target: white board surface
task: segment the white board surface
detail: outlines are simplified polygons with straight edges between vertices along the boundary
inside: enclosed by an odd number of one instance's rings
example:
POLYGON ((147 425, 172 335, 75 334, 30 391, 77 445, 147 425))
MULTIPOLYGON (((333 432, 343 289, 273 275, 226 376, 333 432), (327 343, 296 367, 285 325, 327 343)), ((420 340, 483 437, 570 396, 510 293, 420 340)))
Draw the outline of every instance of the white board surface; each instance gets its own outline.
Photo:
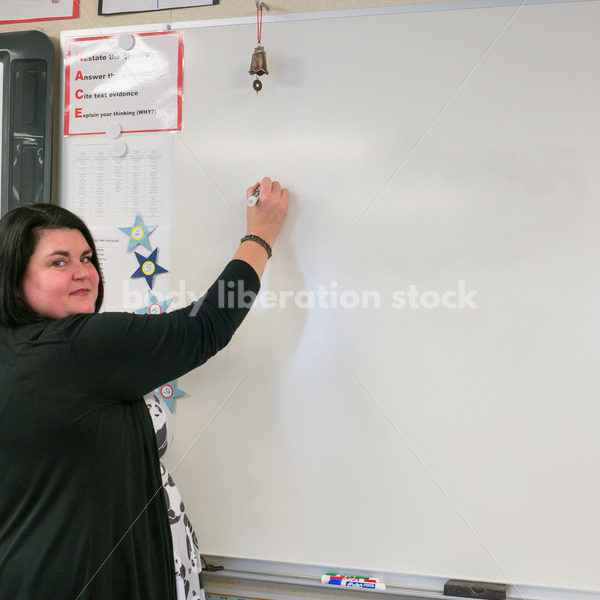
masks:
POLYGON ((201 551, 207 554, 420 575, 600 591, 596 548, 600 534, 598 461, 600 296, 599 179, 600 81, 597 74, 599 3, 577 3, 306 20, 265 21, 262 33, 270 70, 257 97, 247 73, 257 34, 253 22, 185 28, 184 131, 176 136, 173 171, 173 235, 171 285, 201 294, 232 254, 243 232, 244 189, 265 174, 277 177, 292 190, 290 212, 262 288, 287 297, 287 308, 256 307, 226 350, 177 384, 190 398, 177 400, 175 445, 168 461, 198 535, 201 551), (380 308, 306 308, 311 294, 319 291, 375 292, 380 308), (477 308, 425 308, 463 288, 477 308), (413 307, 393 307, 394 293, 421 294, 413 307))

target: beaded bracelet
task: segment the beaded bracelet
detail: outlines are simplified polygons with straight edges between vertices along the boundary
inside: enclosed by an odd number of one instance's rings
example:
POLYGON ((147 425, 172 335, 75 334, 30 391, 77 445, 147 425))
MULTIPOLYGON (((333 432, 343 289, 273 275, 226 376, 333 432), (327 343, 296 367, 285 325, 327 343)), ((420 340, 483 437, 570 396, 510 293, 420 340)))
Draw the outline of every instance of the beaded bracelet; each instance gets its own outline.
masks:
POLYGON ((255 242, 262 246, 266 251, 270 260, 272 254, 271 247, 265 240, 258 236, 251 234, 241 237, 240 243, 250 240, 255 242))

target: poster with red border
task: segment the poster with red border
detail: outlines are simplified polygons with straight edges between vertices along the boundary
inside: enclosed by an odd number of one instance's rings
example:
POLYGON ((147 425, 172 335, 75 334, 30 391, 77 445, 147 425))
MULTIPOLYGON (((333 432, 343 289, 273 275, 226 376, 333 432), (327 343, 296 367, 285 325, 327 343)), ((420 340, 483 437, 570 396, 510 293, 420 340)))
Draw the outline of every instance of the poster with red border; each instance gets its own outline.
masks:
POLYGON ((64 19, 78 18, 78 0, 3 0, 0 4, 0 24, 4 24, 64 19))
POLYGON ((68 41, 65 54, 64 135, 103 134, 113 130, 122 133, 168 131, 181 130, 182 126, 183 31, 166 31, 74 38, 68 41))

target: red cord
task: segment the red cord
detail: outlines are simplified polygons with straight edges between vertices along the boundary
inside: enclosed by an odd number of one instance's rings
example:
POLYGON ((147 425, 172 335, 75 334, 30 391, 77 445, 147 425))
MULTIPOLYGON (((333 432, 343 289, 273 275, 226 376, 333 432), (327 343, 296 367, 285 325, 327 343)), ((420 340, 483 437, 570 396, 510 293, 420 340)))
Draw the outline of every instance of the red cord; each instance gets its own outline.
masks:
POLYGON ((260 7, 260 18, 259 15, 259 9, 257 9, 257 32, 258 44, 262 43, 261 42, 262 32, 262 4, 260 7))

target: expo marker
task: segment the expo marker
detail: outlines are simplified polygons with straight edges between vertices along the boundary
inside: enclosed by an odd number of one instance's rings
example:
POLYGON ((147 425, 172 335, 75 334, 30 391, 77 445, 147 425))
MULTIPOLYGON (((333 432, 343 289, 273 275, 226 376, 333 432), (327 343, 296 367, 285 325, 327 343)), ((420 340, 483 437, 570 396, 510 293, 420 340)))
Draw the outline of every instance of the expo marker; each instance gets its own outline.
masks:
POLYGON ((251 207, 256 205, 257 204, 260 191, 260 186, 259 184, 251 196, 247 198, 247 205, 251 207))
POLYGON ((386 588, 384 583, 365 581, 367 580, 337 579, 330 579, 328 582, 329 585, 335 585, 346 588, 354 588, 364 590, 385 590, 386 588))
POLYGON ((327 584, 338 585, 338 582, 347 581, 354 581, 374 583, 379 583, 379 579, 371 577, 348 575, 327 573, 321 577, 321 582, 327 584))

